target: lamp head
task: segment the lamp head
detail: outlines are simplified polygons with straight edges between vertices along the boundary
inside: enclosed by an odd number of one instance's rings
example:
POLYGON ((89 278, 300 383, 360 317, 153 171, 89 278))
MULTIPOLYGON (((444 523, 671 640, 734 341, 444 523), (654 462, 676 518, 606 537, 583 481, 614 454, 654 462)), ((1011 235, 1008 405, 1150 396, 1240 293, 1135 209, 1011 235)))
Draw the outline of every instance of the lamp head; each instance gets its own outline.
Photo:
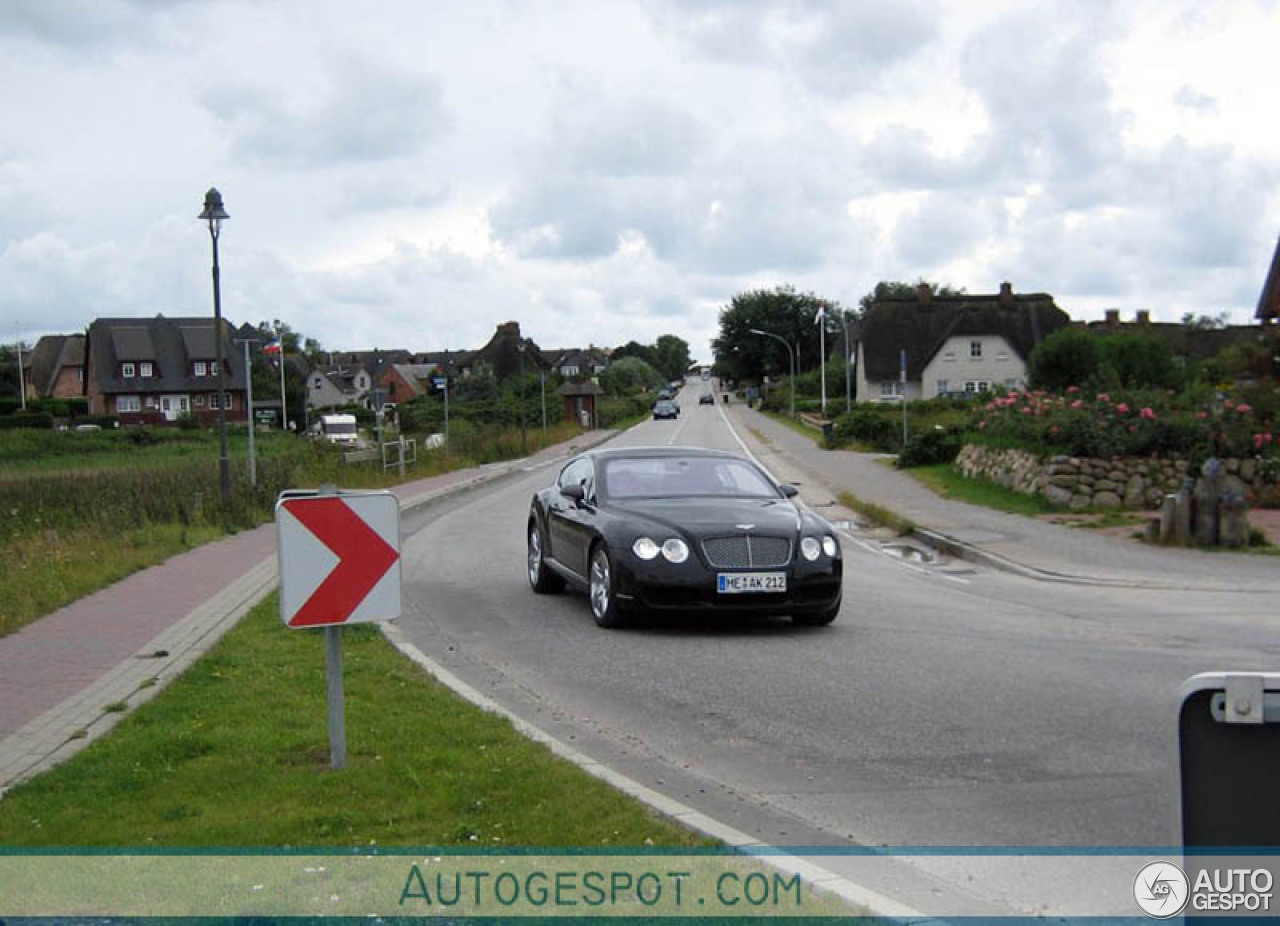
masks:
POLYGON ((204 208, 198 218, 208 222, 212 231, 218 229, 222 221, 230 218, 223 205, 222 196, 216 188, 210 188, 205 195, 204 208))

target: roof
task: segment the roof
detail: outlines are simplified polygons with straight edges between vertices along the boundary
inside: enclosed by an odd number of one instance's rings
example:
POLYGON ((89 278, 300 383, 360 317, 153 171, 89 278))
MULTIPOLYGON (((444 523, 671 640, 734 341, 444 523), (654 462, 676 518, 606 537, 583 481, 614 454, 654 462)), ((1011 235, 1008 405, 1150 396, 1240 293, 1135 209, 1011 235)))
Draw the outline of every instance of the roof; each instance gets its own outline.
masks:
POLYGON ((1035 346, 1051 333, 1070 324, 1070 318, 1047 293, 1015 294, 1006 289, 1004 293, 991 295, 929 296, 926 300, 916 296, 888 297, 877 300, 860 321, 858 336, 862 345, 866 379, 874 381, 896 379, 899 373, 899 351, 906 350, 908 379, 920 379, 924 369, 951 337, 1002 336, 1025 362, 1035 346))
POLYGON ((1279 239, 1272 260, 1256 310, 1255 317, 1261 321, 1280 318, 1280 241, 1279 239))
POLYGON ((512 321, 498 325, 493 336, 484 346, 470 355, 466 362, 473 367, 479 363, 489 363, 498 379, 504 379, 517 371, 522 363, 527 364, 529 369, 544 369, 548 366, 539 347, 532 340, 522 337, 518 322, 512 321), (520 344, 524 345, 524 357, 521 361, 520 344))
MULTIPOLYGON (((194 377, 193 360, 213 361, 216 357, 213 317, 169 318, 158 315, 151 319, 129 318, 100 318, 92 322, 89 328, 85 350, 89 368, 100 392, 110 394, 118 393, 209 392, 217 388, 217 377, 194 377), (150 377, 135 376, 125 380, 120 375, 122 363, 148 361, 154 364, 154 375, 150 377)), ((224 340, 225 387, 229 390, 245 390, 245 371, 241 353, 233 347, 234 327, 223 318, 224 340)))
POLYGON ((81 334, 68 335, 54 335, 41 337, 31 352, 23 358, 24 368, 29 369, 33 387, 39 397, 51 395, 61 369, 83 367, 85 359, 85 336, 81 334))
POLYGON ((556 389, 556 394, 563 397, 568 397, 590 395, 603 395, 605 390, 597 384, 592 382, 585 382, 583 383, 565 383, 556 389))

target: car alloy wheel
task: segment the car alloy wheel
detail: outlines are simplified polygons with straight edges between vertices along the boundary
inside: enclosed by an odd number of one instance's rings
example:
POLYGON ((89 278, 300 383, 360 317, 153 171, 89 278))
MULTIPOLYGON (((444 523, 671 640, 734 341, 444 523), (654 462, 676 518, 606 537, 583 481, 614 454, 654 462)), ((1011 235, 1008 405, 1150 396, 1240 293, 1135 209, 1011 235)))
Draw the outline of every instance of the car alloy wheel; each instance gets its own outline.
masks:
POLYGON ((592 615, 597 625, 604 628, 613 628, 621 625, 623 618, 619 604, 614 593, 613 578, 610 559, 607 551, 603 545, 598 545, 592 550, 589 572, 589 596, 592 615))
POLYGON ((528 529, 528 547, 527 568, 529 581, 533 590, 538 593, 556 592, 563 588, 563 580, 549 569, 544 560, 541 532, 536 522, 531 519, 528 529))

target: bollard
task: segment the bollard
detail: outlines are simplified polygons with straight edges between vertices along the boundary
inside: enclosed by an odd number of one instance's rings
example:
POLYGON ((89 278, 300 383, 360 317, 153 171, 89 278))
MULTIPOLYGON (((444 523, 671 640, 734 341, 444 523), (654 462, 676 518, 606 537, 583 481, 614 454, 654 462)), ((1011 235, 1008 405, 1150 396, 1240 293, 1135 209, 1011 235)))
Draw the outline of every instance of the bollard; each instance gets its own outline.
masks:
POLYGON ((1203 463, 1201 479, 1197 481, 1194 493, 1194 539, 1197 544, 1205 546, 1216 546, 1218 542, 1218 507, 1221 491, 1221 481, 1223 470, 1222 462, 1216 458, 1210 458, 1203 463))
POLYGON ((1176 524, 1178 517, 1178 495, 1171 493, 1163 496, 1159 519, 1158 541, 1162 544, 1168 544, 1173 542, 1176 534, 1176 524))
POLYGON ((1219 501, 1219 514, 1218 541, 1221 546, 1234 548, 1247 546, 1249 541, 1249 530, 1246 504, 1242 493, 1233 489, 1223 489, 1219 501))

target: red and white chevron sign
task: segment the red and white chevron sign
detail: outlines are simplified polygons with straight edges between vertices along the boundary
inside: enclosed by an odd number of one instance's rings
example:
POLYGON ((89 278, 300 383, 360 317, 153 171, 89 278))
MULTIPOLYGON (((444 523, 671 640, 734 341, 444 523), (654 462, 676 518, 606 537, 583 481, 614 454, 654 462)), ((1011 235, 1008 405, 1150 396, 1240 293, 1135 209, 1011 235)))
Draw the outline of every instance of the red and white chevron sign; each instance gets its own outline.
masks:
POLYGON ((285 492, 276 503, 281 618, 288 627, 317 627, 393 619, 401 614, 401 576, 399 546, 399 504, 391 492, 320 494, 285 492))

